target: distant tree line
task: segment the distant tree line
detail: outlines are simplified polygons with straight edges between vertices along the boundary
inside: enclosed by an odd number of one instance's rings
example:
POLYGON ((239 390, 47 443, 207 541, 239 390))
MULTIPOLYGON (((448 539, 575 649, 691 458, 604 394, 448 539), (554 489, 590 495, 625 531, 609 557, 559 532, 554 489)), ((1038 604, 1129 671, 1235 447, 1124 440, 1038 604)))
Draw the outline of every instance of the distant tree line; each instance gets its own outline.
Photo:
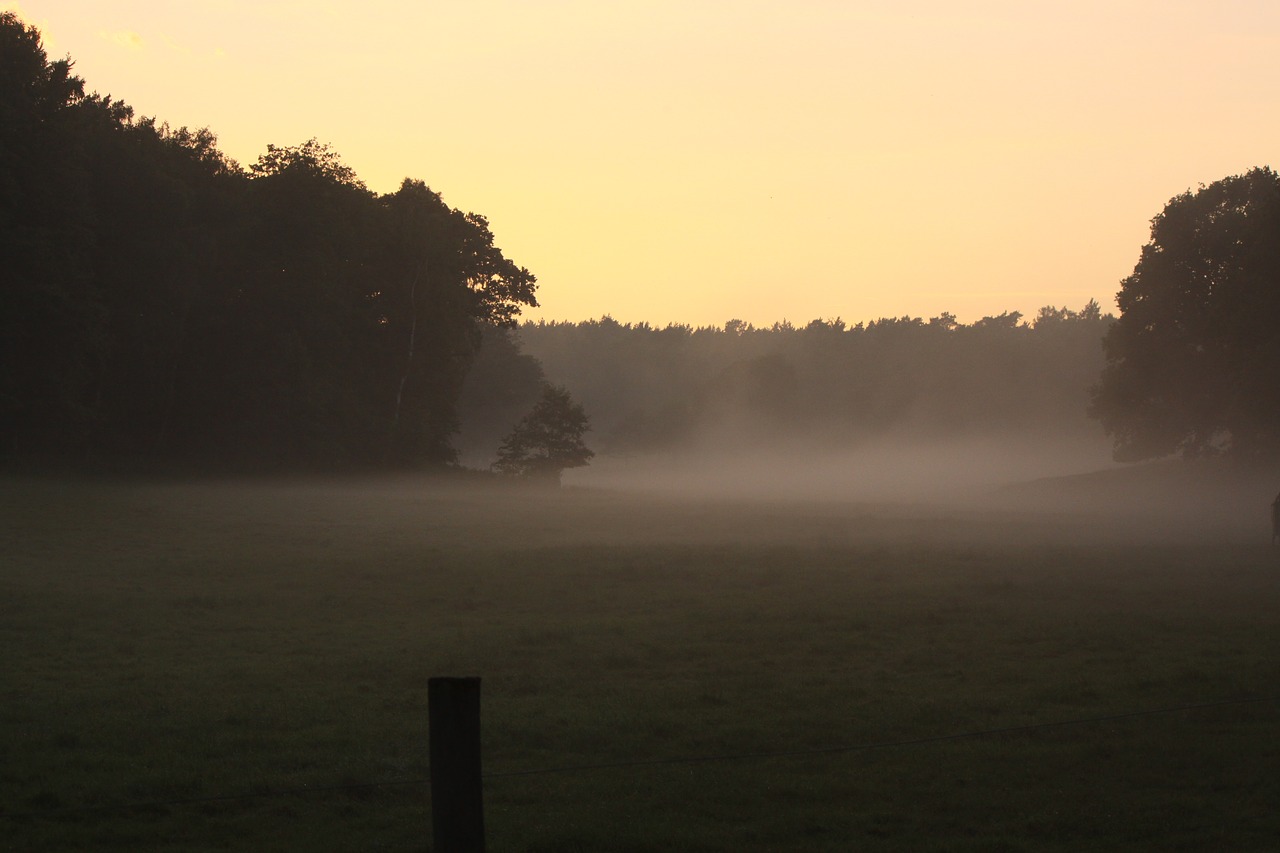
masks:
MULTIPOLYGON (((840 320, 759 328, 734 320, 721 327, 623 325, 608 317, 581 323, 524 323, 518 331, 526 356, 507 331, 494 347, 486 374, 513 377, 538 366, 577 395, 593 416, 596 441, 604 452, 622 453, 672 449, 776 447, 787 444, 846 446, 875 438, 917 439, 1021 435, 1098 437, 1100 427, 1112 438, 1116 460, 1134 462, 1179 454, 1188 458, 1223 456, 1245 465, 1274 467, 1280 460, 1280 175, 1266 166, 1176 195, 1152 221, 1151 238, 1117 296, 1120 318, 1105 315, 1093 300, 1078 311, 1045 306, 1029 321, 1011 312, 962 325, 949 313, 927 320, 905 316, 849 326, 840 320)), ((502 393, 511 401, 531 399, 536 392, 507 385, 502 393)), ((499 382, 486 397, 494 405, 499 382)))
POLYGON ((815 320, 801 327, 782 322, 765 329, 734 320, 722 327, 656 326, 618 323, 609 317, 580 323, 525 323, 517 330, 520 343, 553 381, 564 384, 591 414, 596 444, 605 452, 620 453, 679 448, 698 444, 746 446, 801 442, 808 446, 840 446, 882 436, 918 439, 1023 432, 1102 435, 1085 414, 1091 389, 1104 363, 1100 343, 1114 319, 1092 301, 1079 311, 1045 306, 1030 322, 1014 311, 965 325, 946 313, 931 319, 891 318, 850 326, 839 320, 815 320))
POLYGON ((0 460, 12 463, 147 464, 243 467, 441 464, 451 460, 459 391, 485 326, 510 325, 523 306, 535 305, 535 277, 500 252, 483 217, 451 208, 421 181, 406 180, 396 192, 382 196, 368 190, 332 150, 314 140, 292 147, 272 147, 246 170, 219 151, 213 133, 158 124, 108 96, 88 93, 69 60, 48 61, 38 32, 8 12, 0 15, 0 256, 3 260, 3 308, 0 312, 0 460))
POLYGON ((1100 421, 1123 460, 1225 454, 1248 460, 1280 459, 1280 176, 1263 167, 1175 197, 1152 222, 1152 237, 1118 296, 1118 321, 1092 302, 1077 310, 1047 307, 1028 320, 1014 311, 963 325, 953 316, 888 318, 851 326, 838 319, 757 328, 737 320, 718 327, 630 325, 612 321, 515 323, 523 307, 536 305, 534 276, 502 255, 484 217, 451 208, 420 180, 406 180, 394 194, 372 193, 330 148, 314 140, 268 150, 246 169, 223 154, 210 130, 173 129, 86 88, 68 60, 49 61, 36 30, 5 11, 0 25, 0 466, 241 469, 442 465, 462 459, 488 466, 500 445, 509 470, 546 455, 577 466, 590 456, 576 447, 589 424, 595 447, 605 453, 768 445, 843 446, 881 437, 910 439, 1026 433, 1097 436, 1100 421), (544 453, 534 438, 548 422, 577 442, 544 453))

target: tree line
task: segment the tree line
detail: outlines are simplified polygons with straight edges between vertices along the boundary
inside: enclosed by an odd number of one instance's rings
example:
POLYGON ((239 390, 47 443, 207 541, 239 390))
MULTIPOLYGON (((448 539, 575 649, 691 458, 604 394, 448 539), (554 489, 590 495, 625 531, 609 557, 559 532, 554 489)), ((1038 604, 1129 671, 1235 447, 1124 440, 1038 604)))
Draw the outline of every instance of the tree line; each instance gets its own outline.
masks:
POLYGON ((1224 454, 1251 461, 1280 459, 1280 177, 1266 166, 1175 196, 1152 221, 1151 239, 1118 295, 1118 319, 1091 302, 1078 310, 1046 306, 1032 319, 1010 312, 961 325, 954 316, 888 318, 850 326, 839 319, 757 328, 737 320, 715 327, 632 325, 613 321, 517 323, 522 308, 536 305, 536 278, 501 252, 483 216, 451 208, 421 180, 406 179, 393 194, 372 193, 332 149, 316 141, 271 147, 246 168, 223 154, 209 129, 171 128, 87 87, 68 59, 49 61, 36 29, 0 12, 0 464, 7 466, 264 470, 279 468, 401 467, 493 462, 510 471, 548 468, 534 446, 556 422, 571 434, 571 466, 590 459, 582 434, 607 453, 788 444, 842 447, 870 439, 1054 434, 1058 437, 1110 434, 1119 460, 1224 454))
POLYGON ((868 440, 1030 436, 1060 438, 1110 436, 1117 461, 1134 462, 1179 455, 1185 458, 1223 457, 1249 467, 1280 464, 1280 174, 1265 165, 1175 195, 1151 221, 1151 237, 1117 294, 1120 317, 1105 314, 1094 300, 1077 311, 1047 306, 1029 321, 1010 311, 965 325, 946 313, 928 320, 903 316, 850 326, 839 320, 757 328, 737 320, 718 328, 619 323, 609 317, 578 323, 537 322, 489 333, 488 351, 477 364, 489 384, 469 383, 465 435, 486 436, 484 413, 522 405, 535 396, 528 383, 549 375, 579 396, 594 419, 597 444, 608 453, 685 449, 743 449, 799 443, 807 448, 846 447, 868 440))
MULTIPOLYGON (((530 382, 541 381, 534 364, 580 399, 592 417, 594 441, 604 453, 633 453, 681 448, 766 445, 845 446, 884 435, 912 438, 1023 432, 1102 433, 1085 415, 1090 390, 1104 364, 1100 343, 1114 319, 1092 301, 1079 310, 1045 307, 1028 322, 1015 311, 965 325, 947 313, 928 320, 903 316, 849 326, 840 320, 815 320, 801 327, 782 322, 763 329, 735 320, 717 328, 620 323, 609 317, 583 322, 525 322, 514 332, 493 332, 489 358, 513 366, 504 370, 476 364, 489 375, 521 376, 522 368, 530 382)), ((483 399, 494 407, 497 386, 479 383, 464 396, 470 406, 483 399)), ((507 391, 512 411, 531 396, 512 387, 507 391)), ((483 432, 482 417, 463 422, 483 432)))
POLYGON ((4 258, 4 311, 0 313, 0 454, 8 461, 116 466, 159 465, 239 468, 442 464, 452 460, 458 394, 484 327, 511 324, 523 306, 535 305, 535 276, 502 255, 484 217, 451 208, 420 180, 406 180, 394 194, 372 193, 330 148, 315 141, 269 149, 246 169, 221 152, 211 131, 171 127, 135 114, 127 104, 87 90, 68 60, 48 60, 37 30, 5 12, 0 15, 0 257, 4 258))

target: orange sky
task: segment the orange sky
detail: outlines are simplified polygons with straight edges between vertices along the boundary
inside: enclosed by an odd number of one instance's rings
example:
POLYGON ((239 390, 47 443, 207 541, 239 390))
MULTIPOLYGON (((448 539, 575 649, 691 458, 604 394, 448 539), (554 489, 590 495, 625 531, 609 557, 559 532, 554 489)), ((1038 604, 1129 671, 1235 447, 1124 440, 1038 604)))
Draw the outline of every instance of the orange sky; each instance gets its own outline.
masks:
POLYGON ((1177 192, 1261 165, 1280 166, 1280 4, 1273 0, 1056 2, 840 2, 492 0, 488 2, 270 2, 266 0, 25 0, 0 4, 43 30, 51 57, 70 55, 89 86, 173 125, 210 126, 228 154, 248 165, 266 148, 316 138, 333 146, 374 191, 392 191, 405 176, 422 178, 452 205, 488 216, 502 250, 540 277, 538 318, 721 324, 732 317, 763 324, 840 316, 851 322, 904 314, 928 317, 950 310, 964 322, 1003 311, 1099 300, 1107 310, 1147 237, 1149 220, 1177 192))

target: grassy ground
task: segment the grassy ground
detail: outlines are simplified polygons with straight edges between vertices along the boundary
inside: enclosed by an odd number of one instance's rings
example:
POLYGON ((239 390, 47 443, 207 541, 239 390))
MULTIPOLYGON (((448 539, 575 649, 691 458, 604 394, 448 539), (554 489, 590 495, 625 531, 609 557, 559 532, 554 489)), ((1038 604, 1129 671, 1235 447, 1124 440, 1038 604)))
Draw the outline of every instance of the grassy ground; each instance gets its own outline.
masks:
POLYGON ((556 494, 406 481, 136 485, 0 482, 0 850, 427 850, 431 830, 425 785, 282 794, 277 792, 426 777, 426 679, 451 674, 483 676, 487 832, 491 850, 1271 850, 1280 831, 1280 707, 1272 701, 875 750, 511 776, 518 771, 644 759, 791 751, 921 738, 1280 693, 1280 558, 1258 537, 1170 522, 1031 512, 681 500, 570 490, 556 494), (261 794, 254 798, 136 807, 129 804, 261 794))

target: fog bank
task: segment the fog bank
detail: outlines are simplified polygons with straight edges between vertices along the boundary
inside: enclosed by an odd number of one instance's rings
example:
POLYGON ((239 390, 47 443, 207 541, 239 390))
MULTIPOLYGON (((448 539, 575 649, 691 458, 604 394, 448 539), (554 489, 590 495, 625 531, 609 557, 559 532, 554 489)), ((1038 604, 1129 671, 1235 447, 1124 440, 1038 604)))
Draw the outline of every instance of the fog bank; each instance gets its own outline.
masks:
POLYGON ((1113 463, 1106 441, 973 438, 929 442, 881 441, 845 451, 762 450, 734 453, 690 452, 599 458, 591 467, 566 473, 566 485, 708 501, 767 502, 841 502, 911 506, 945 512, 966 510, 1078 518, 1083 535, 1117 539, 1184 541, 1187 537, 1265 543, 1270 537, 1270 505, 1280 487, 1280 471, 1263 466, 1242 466, 1217 459, 1194 462, 1172 459, 1136 465, 1113 463))
POLYGON ((751 500, 835 500, 962 505, 986 499, 1003 487, 1032 480, 1078 474, 1112 467, 1108 443, 1101 440, 972 437, 918 441, 881 439, 847 449, 807 450, 799 447, 738 449, 732 451, 692 450, 596 458, 590 467, 566 472, 565 484, 625 490, 751 500))

